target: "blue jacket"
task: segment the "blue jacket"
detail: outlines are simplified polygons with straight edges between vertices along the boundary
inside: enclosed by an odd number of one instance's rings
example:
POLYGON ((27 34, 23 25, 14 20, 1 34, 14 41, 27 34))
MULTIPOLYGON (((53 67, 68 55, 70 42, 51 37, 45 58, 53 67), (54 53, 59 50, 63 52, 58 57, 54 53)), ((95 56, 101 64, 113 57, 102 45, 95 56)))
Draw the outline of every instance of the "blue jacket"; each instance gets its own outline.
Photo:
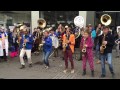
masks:
POLYGON ((33 36, 30 34, 26 35, 27 36, 23 35, 22 34, 22 38, 20 42, 20 49, 24 48, 23 47, 24 38, 25 39, 29 40, 28 41, 26 44, 26 49, 30 50, 31 48, 32 50, 33 42, 33 36))
POLYGON ((96 32, 93 28, 91 35, 94 40, 96 37, 96 32))
POLYGON ((52 40, 49 36, 44 39, 45 42, 43 46, 43 51, 45 52, 52 51, 52 40))

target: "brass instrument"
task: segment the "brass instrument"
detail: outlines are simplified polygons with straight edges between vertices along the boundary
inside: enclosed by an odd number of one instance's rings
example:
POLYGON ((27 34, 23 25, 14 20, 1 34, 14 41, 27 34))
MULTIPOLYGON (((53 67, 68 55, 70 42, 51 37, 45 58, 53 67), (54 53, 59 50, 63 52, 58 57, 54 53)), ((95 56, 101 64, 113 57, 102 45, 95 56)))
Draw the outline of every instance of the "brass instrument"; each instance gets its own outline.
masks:
POLYGON ((68 47, 68 42, 67 44, 68 40, 66 35, 66 39, 64 44, 63 42, 63 52, 67 51, 66 50, 67 45, 68 47))
POLYGON ((38 24, 40 28, 44 29, 46 26, 46 21, 42 18, 41 17, 38 21, 38 24))
POLYGON ((106 14, 105 14, 101 16, 101 20, 100 18, 102 24, 106 26, 110 25, 112 21, 112 19, 110 15, 106 14))
MULTIPOLYGON (((42 33, 41 31, 39 32, 41 36, 42 34, 43 36, 44 30, 43 30, 46 26, 46 21, 42 18, 41 17, 38 21, 38 26, 42 29, 42 33)), ((43 37, 39 45, 38 50, 40 51, 42 49, 43 43, 42 44, 43 39, 43 37)))
MULTIPOLYGON (((26 47, 26 43, 22 43, 24 44, 22 45, 24 50, 26 47)), ((26 34, 24 37, 24 40, 27 40, 25 38, 26 34)))
POLYGON ((84 39, 82 52, 84 55, 86 53, 86 49, 85 45, 86 43, 86 39, 84 39))
POLYGON ((39 45, 38 49, 39 51, 42 50, 43 44, 44 46, 43 40, 44 42, 44 36, 43 36, 40 44, 39 45))
POLYGON ((115 42, 117 45, 120 44, 120 39, 117 39, 115 42))
POLYGON ((105 39, 106 35, 104 35, 102 42, 102 44, 100 48, 100 53, 103 54, 105 49, 106 49, 106 45, 104 45, 103 41, 104 43, 105 39))
POLYGON ((84 18, 81 16, 76 16, 74 19, 74 23, 77 28, 78 26, 78 29, 75 33, 75 39, 76 39, 80 36, 81 28, 85 27, 84 26, 84 18))

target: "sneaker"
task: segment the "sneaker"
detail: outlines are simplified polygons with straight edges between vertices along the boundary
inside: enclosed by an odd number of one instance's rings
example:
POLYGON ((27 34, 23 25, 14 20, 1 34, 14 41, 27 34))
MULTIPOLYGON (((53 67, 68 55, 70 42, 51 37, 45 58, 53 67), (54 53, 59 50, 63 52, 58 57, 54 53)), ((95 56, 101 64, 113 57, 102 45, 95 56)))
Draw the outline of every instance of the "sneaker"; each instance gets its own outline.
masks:
POLYGON ((101 77, 101 78, 105 78, 106 76, 102 74, 101 77))
POLYGON ((49 69, 49 66, 46 66, 46 69, 49 69))
POLYGON ((29 64, 29 67, 32 67, 32 64, 29 64))
POLYGON ((71 71, 72 74, 75 72, 73 68, 71 71))
POLYGON ((22 69, 26 68, 25 67, 25 65, 23 65, 19 68, 22 69))
POLYGON ((66 74, 67 73, 67 69, 66 68, 63 72, 66 74))

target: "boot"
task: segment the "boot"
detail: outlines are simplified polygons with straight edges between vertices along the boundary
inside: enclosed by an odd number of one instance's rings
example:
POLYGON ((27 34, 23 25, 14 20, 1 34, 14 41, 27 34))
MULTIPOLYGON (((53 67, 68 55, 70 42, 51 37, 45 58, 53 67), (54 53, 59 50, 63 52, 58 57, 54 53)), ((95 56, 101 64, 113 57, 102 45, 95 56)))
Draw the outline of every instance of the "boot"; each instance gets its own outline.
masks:
POLYGON ((86 74, 86 70, 83 70, 83 72, 82 76, 85 76, 86 74))
POLYGON ((94 70, 91 71, 91 76, 94 77, 94 70))
POLYGON ((25 65, 23 65, 19 68, 22 69, 26 68, 25 67, 25 65))

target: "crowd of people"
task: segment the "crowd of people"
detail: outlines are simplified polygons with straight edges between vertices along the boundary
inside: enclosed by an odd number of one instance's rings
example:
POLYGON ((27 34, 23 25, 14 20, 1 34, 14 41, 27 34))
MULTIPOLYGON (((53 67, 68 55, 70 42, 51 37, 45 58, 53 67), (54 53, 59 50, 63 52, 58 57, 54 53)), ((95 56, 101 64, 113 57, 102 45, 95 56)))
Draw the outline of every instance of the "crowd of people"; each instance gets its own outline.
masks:
POLYGON ((19 56, 21 65, 20 69, 24 69, 25 67, 25 63, 24 61, 26 57, 29 64, 29 67, 32 67, 32 64, 31 53, 34 53, 36 55, 43 54, 43 58, 42 59, 45 65, 45 67, 47 70, 50 66, 49 62, 49 58, 51 55, 51 54, 53 50, 54 57, 58 57, 60 54, 59 55, 59 50, 63 51, 62 52, 62 57, 65 62, 65 69, 62 71, 65 73, 69 72, 68 71, 68 60, 70 61, 71 65, 71 73, 74 73, 75 71, 73 56, 76 47, 78 48, 80 52, 78 60, 82 60, 83 77, 85 74, 86 76, 86 67, 87 59, 90 66, 91 74, 92 77, 94 77, 94 70, 95 70, 94 66, 94 62, 98 63, 96 64, 101 64, 101 69, 102 73, 101 74, 101 78, 106 77, 106 73, 105 64, 108 64, 109 66, 110 71, 113 78, 115 75, 115 74, 112 63, 112 52, 114 45, 116 48, 116 58, 119 58, 120 56, 120 29, 116 30, 114 34, 113 34, 111 30, 108 26, 104 26, 101 24, 98 25, 96 29, 90 24, 88 25, 84 28, 75 27, 73 28, 70 26, 63 26, 62 24, 58 24, 60 25, 56 28, 52 27, 53 28, 46 29, 44 30, 39 27, 34 28, 34 32, 32 33, 31 34, 27 27, 28 26, 23 25, 19 27, 19 31, 17 27, 16 27, 6 32, 5 28, 1 27, 0 28, 0 57, 1 57, 0 61, 4 60, 5 61, 9 60, 6 58, 9 56, 12 58, 19 56), (76 38, 76 32, 77 30, 80 31, 80 34, 78 38, 76 38), (95 59, 99 60, 97 61, 93 60, 95 59), (42 51, 42 53, 39 52, 42 51))

